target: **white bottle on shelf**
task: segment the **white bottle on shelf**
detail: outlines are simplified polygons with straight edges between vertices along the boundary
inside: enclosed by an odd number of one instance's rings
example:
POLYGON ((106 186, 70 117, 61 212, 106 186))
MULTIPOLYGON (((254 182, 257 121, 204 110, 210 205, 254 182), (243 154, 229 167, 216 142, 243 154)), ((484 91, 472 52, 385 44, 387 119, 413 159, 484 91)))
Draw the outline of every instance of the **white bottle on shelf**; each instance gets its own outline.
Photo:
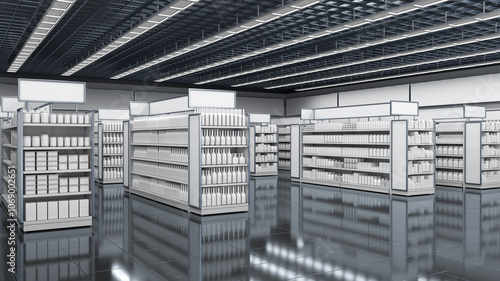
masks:
POLYGON ((216 201, 216 205, 218 206, 222 205, 222 195, 220 191, 220 186, 218 189, 217 187, 216 201))
POLYGON ((243 204, 247 203, 247 198, 245 190, 245 187, 240 187, 242 188, 241 197, 241 203, 243 204))
POLYGON ((212 183, 214 184, 218 184, 218 177, 216 172, 215 169, 212 169, 212 176, 211 174, 212 178, 212 183))
POLYGON ((206 172, 206 183, 207 185, 211 185, 212 183, 212 177, 208 169, 206 172))
POLYGON ((226 205, 227 203, 227 197, 226 192, 224 188, 222 188, 221 201, 221 205, 226 205))
POLYGON ((238 186, 236 196, 236 202, 237 204, 241 204, 242 200, 241 193, 240 194, 240 189, 238 186))
POLYGON ((217 204, 217 197, 216 193, 215 188, 212 188, 211 193, 211 198, 212 206, 216 206, 217 204))
POLYGON ((222 182, 223 184, 227 184, 228 182, 228 178, 227 169, 223 169, 222 174, 222 182))
POLYGON ((232 204, 236 204, 237 200, 236 197, 235 188, 236 187, 232 186, 231 199, 232 204))

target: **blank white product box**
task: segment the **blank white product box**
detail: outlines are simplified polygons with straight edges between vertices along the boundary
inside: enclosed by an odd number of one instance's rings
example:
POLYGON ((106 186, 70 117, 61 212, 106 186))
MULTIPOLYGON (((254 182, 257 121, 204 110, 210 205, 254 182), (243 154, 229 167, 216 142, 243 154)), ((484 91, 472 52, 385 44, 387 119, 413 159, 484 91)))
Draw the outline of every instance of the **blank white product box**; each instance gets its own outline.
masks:
POLYGON ((70 163, 72 162, 68 163, 68 170, 78 170, 78 163, 70 163))
POLYGON ((61 163, 60 161, 59 166, 59 170, 68 170, 68 163, 61 163))
POLYGON ((46 164, 43 164, 43 165, 39 163, 37 163, 36 170, 39 171, 46 171, 47 169, 47 168, 46 164))
POLYGON ((85 192, 90 190, 90 188, 89 184, 80 184, 80 192, 85 192))
POLYGON ((37 185, 37 194, 47 194, 48 192, 47 185, 39 185, 41 184, 37 185))
POLYGON ((36 160, 37 159, 33 156, 34 157, 28 157, 26 156, 24 160, 26 164, 26 162, 35 162, 36 160))
POLYGON ((81 199, 79 203, 80 205, 80 209, 79 216, 81 217, 85 216, 89 216, 89 199, 81 199))
POLYGON ((48 174, 48 179, 51 180, 57 180, 59 179, 59 175, 57 174, 50 174, 49 176, 48 174))
POLYGON ((89 169, 89 163, 87 162, 80 162, 79 165, 79 169, 89 169))
POLYGON ((89 184, 90 180, 89 182, 89 177, 80 177, 79 179, 79 183, 82 184, 89 184))
POLYGON ((85 154, 81 154, 80 156, 79 154, 79 162, 89 162, 89 155, 85 154))
POLYGON ((70 163, 74 162, 78 162, 78 155, 68 155, 68 162, 70 163))
POLYGON ((58 160, 58 157, 54 156, 50 156, 47 158, 47 162, 49 163, 53 162, 56 163, 60 162, 58 160))
POLYGON ((79 215, 79 200, 69 200, 69 217, 78 217, 79 215))
POLYGON ((36 194, 36 186, 34 185, 26 185, 25 188, 26 192, 24 193, 27 195, 32 195, 36 194))
POLYGON ((59 216, 58 211, 58 201, 50 201, 52 202, 48 202, 48 219, 58 219, 59 216))
POLYGON ((69 185, 69 192, 74 192, 72 193, 76 192, 79 192, 79 186, 77 185, 69 185))
POLYGON ((36 154, 37 157, 46 156, 47 156, 47 152, 45 151, 37 151, 36 154))
POLYGON ((26 215, 25 220, 28 221, 36 221, 37 217, 37 204, 36 202, 34 203, 26 203, 26 215))
POLYGON ((26 181, 34 181, 36 180, 36 176, 34 175, 26 175, 25 178, 26 181))
POLYGON ((56 165, 48 165, 48 170, 53 171, 54 170, 58 170, 58 166, 56 165))
POLYGON ((25 166, 25 171, 35 171, 35 167, 33 166, 25 166))
POLYGON ((79 183, 79 178, 77 177, 70 177, 69 180, 69 185, 78 185, 79 183))
POLYGON ((62 218, 68 218, 69 214, 69 202, 66 200, 61 200, 63 201, 58 201, 59 205, 58 212, 59 212, 59 216, 57 216, 61 219, 62 218))
POLYGON ((50 193, 59 193, 59 184, 58 180, 49 180, 48 185, 49 194, 50 193))
POLYGON ((47 175, 37 175, 37 180, 47 181, 49 178, 49 176, 47 175))
POLYGON ((57 151, 48 151, 47 154, 48 157, 56 157, 57 159, 58 153, 57 151))
POLYGON ((36 159, 38 163, 39 160, 40 161, 44 162, 44 161, 46 162, 48 160, 46 155, 40 156, 37 155, 36 159))
POLYGON ((68 162, 68 158, 67 155, 59 155, 59 162, 62 163, 60 162, 66 163, 68 162))
POLYGON ((25 153, 25 157, 35 157, 36 153, 33 151, 26 151, 25 153))
POLYGON ((47 202, 37 202, 37 220, 47 220, 48 214, 48 206, 47 202))

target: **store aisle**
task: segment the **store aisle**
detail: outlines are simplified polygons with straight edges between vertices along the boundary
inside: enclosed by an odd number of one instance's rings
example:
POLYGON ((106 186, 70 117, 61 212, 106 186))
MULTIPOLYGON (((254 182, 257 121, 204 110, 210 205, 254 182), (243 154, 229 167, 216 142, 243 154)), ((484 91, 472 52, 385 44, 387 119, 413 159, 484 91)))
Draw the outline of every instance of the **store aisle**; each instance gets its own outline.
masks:
POLYGON ((391 198, 386 195, 310 185, 290 184, 289 174, 280 172, 278 177, 252 178, 250 186, 251 206, 248 213, 200 217, 126 193, 121 185, 99 186, 93 227, 58 231, 17 234, 17 279, 7 272, 8 236, 5 208, 1 208, 1 227, 0 280, 151 280, 357 280, 497 280, 500 275, 500 190, 478 191, 463 191, 455 188, 437 187, 435 195, 410 198, 396 197, 391 198))

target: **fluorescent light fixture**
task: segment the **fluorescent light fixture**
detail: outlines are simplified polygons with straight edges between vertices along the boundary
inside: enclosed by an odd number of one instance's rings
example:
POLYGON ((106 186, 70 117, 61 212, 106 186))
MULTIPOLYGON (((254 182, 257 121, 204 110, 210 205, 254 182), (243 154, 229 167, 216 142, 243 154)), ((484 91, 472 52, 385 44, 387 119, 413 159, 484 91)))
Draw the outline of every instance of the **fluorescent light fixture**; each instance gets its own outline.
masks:
POLYGON ((162 9, 124 34, 89 57, 74 66, 62 74, 62 76, 70 76, 96 61, 100 58, 112 52, 118 48, 140 36, 142 34, 154 28, 159 24, 162 23, 181 11, 186 9, 200 0, 177 0, 162 9))
POLYGON ((440 4, 441 3, 449 1, 447 0, 425 0, 414 4, 415 7, 422 8, 428 7, 434 5, 440 4))
POLYGON ((16 73, 34 51, 40 42, 43 41, 50 32, 57 24, 58 22, 66 13, 73 5, 74 1, 53 1, 40 21, 35 28, 33 32, 30 36, 25 43, 23 47, 14 60, 6 72, 16 73), (31 46, 28 45, 35 45, 31 46))
MULTIPOLYGON (((213 64, 202 66, 189 70, 155 80, 155 82, 162 82, 184 76, 222 65, 230 63, 250 57, 259 55, 293 45, 294 44, 287 45, 283 45, 284 42, 280 42, 245 54, 246 56, 240 55, 218 62, 218 64, 213 64)), ((297 43, 302 43, 306 41, 336 33, 340 31, 371 23, 361 18, 345 24, 344 25, 331 27, 323 31, 305 35, 292 40, 297 43)), ((400 10, 412 11, 415 7, 413 2, 396 8, 400 10)), ((378 13, 382 16, 375 14, 373 18, 389 16, 388 12, 392 11, 392 9, 390 10, 378 13)), ((424 0, 417 2, 427 5, 433 5, 429 2, 437 2, 435 1, 424 0)), ((127 75, 123 73, 112 77, 112 79, 118 79, 127 75)), ((329 52, 314 58, 317 58, 331 55, 331 53, 329 52)), ((378 42, 378 44, 386 43, 388 39, 386 37, 385 41, 378 42)), ((219 80, 227 79, 226 75, 219 80)), ((135 68, 133 72, 138 72, 137 68, 135 68)), ((277 65, 283 66, 281 62, 277 65)), ((445 1, 436 1, 440 3, 445 1)), ((306 60, 310 60, 309 56, 306 60)), ((450 27, 446 24, 447 28, 450 27)), ((273 64, 272 68, 275 68, 273 64)), ((239 74, 235 75, 239 77, 239 74)))

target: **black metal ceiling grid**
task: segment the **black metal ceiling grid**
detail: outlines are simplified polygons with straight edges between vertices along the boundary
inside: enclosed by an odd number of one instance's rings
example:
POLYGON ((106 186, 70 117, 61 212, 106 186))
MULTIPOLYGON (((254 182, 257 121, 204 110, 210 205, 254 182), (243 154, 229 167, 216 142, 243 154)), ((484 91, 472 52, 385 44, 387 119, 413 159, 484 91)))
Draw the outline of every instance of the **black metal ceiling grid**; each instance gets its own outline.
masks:
POLYGON ((0 72, 6 72, 10 65, 10 62, 15 59, 15 58, 27 39, 34 29, 38 21, 43 17, 45 10, 49 7, 51 2, 50 0, 40 1, 33 0, 29 1, 20 1, 9 0, 5 1, 2 1, 0 11, 0 72))

